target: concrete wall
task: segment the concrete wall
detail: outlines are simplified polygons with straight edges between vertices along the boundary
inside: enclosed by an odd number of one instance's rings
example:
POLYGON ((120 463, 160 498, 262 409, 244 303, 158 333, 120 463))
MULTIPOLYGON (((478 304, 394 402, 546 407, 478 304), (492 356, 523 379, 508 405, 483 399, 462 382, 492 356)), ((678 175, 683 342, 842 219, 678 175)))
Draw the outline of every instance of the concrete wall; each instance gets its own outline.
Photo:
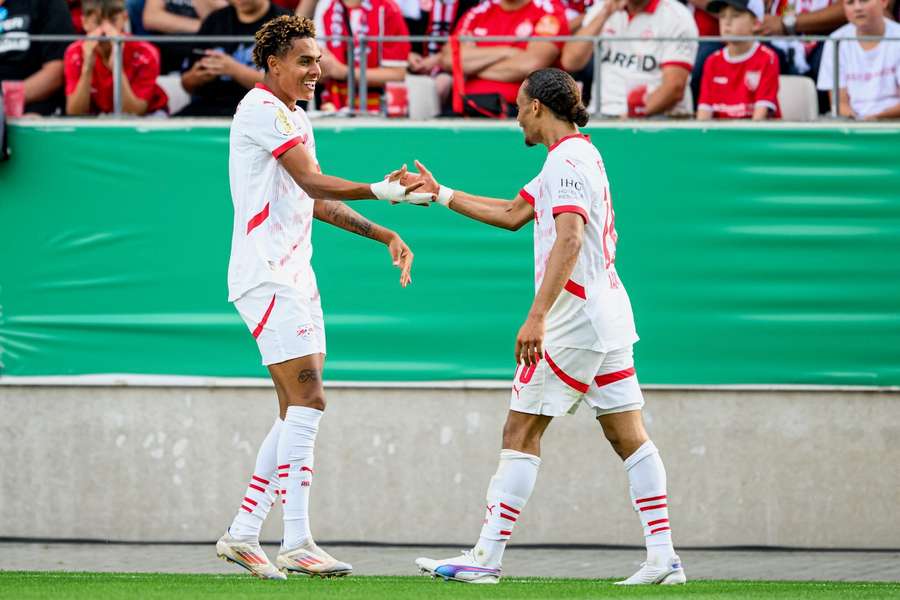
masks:
MULTIPOLYGON (((275 416, 273 391, 264 388, 42 387, 0 385, 0 536, 129 540, 212 540, 229 524, 253 467, 256 448, 275 416)), ((661 391, 647 391, 646 421, 668 469, 671 514, 676 544, 698 546, 737 545, 778 545, 804 547, 900 548, 900 443, 900 392, 661 391)), ((314 534, 321 540, 471 544, 479 531, 486 485, 495 468, 508 394, 505 390, 332 388, 318 442, 312 508, 314 534)), ((513 538, 516 543, 640 544, 638 520, 630 508, 624 471, 585 408, 576 415, 556 420, 545 438, 543 463, 536 490, 513 538)), ((279 539, 280 510, 275 509, 263 537, 279 539)))

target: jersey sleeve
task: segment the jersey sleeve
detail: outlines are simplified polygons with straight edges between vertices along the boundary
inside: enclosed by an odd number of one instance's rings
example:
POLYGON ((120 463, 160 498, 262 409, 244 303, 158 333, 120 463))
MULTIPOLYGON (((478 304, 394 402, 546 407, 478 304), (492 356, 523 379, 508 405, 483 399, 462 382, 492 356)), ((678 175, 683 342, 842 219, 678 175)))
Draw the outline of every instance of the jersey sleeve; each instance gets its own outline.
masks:
POLYGON ((454 31, 454 35, 473 35, 473 30, 478 24, 480 13, 476 7, 471 8, 460 18, 454 31))
POLYGON ((255 99, 249 104, 241 109, 240 123, 244 133, 255 143, 270 153, 277 159, 286 152, 298 144, 305 143, 309 132, 293 121, 284 108, 273 101, 255 99))
POLYGON ((687 39, 668 42, 664 44, 661 59, 660 67, 676 66, 691 71, 695 62, 697 51, 697 42, 690 38, 698 38, 698 31, 696 23, 685 10, 683 18, 673 19, 664 37, 681 38, 687 39))
POLYGON ((537 176, 526 184, 520 191, 519 193, 533 208, 535 204, 535 198, 539 195, 540 181, 540 176, 537 176))
POLYGON ((553 216, 565 213, 574 213, 580 215, 586 224, 589 220, 590 204, 590 197, 584 177, 579 173, 575 163, 571 159, 560 157, 547 167, 549 167, 545 172, 548 193, 553 216))
POLYGON ((65 86, 65 95, 68 96, 74 93, 78 83, 83 65, 83 52, 81 46, 82 42, 73 42, 66 50, 63 61, 64 66, 65 86))
POLYGON ((760 83, 756 92, 754 107, 764 106, 774 113, 778 107, 779 72, 780 72, 779 62, 776 54, 773 52, 769 55, 769 59, 765 64, 760 77, 760 83))
POLYGON ((135 69, 133 77, 128 80, 135 95, 149 103, 153 97, 155 92, 155 84, 160 71, 160 62, 159 55, 155 48, 151 46, 139 47, 134 50, 133 59, 141 65, 135 69))

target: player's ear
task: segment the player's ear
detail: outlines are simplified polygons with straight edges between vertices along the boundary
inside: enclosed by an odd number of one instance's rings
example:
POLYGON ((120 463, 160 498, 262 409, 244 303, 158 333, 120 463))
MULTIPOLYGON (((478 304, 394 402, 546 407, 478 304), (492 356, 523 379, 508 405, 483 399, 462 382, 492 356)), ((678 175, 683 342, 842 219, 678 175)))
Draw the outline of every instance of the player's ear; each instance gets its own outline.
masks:
POLYGON ((266 60, 269 71, 273 73, 275 76, 279 76, 279 64, 278 57, 274 55, 269 55, 266 60))

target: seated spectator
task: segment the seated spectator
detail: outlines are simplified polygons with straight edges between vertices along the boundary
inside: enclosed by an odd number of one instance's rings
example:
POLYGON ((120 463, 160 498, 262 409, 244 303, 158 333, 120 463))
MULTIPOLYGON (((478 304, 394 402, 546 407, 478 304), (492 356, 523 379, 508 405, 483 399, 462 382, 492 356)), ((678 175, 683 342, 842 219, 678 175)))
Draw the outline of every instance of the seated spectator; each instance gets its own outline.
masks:
MULTIPOLYGON (((190 68, 182 74, 182 84, 185 90, 192 95, 192 102, 176 116, 232 116, 239 102, 249 89, 262 80, 263 74, 253 66, 252 54, 254 41, 209 44, 206 50, 197 48, 192 55, 190 68)), ((215 36, 243 36, 252 38, 260 27, 273 18, 289 13, 266 0, 232 0, 229 6, 213 12, 202 22, 198 35, 215 36)))
MULTIPOLYGON (((66 115, 83 115, 113 112, 112 43, 107 41, 79 40, 69 46, 64 55, 66 103, 66 115)), ((150 114, 165 109, 167 104, 166 93, 155 83, 159 73, 159 53, 155 46, 146 42, 130 41, 123 44, 122 61, 123 76, 121 82, 122 111, 134 115, 150 114)), ((82 19, 90 36, 118 36, 124 34, 128 18, 124 0, 82 0, 82 19)))
POLYGON ((74 34, 72 20, 65 0, 16 0, 0 4, 5 16, 0 21, 0 34, 6 34, 0 41, 0 80, 24 81, 25 113, 48 115, 60 112, 64 103, 63 86, 63 57, 67 42, 35 42, 16 36, 23 34, 74 34))
MULTIPOLYGON (((399 8, 393 0, 332 0, 324 13, 322 36, 376 36, 380 35, 409 36, 408 29, 399 8), (384 32, 379 27, 380 21, 384 23, 384 32)), ((378 42, 367 43, 366 58, 366 79, 368 94, 365 104, 367 112, 380 112, 384 83, 404 80, 410 47, 410 42, 382 42, 380 52, 378 42)), ((333 40, 325 44, 323 50, 323 74, 327 79, 322 98, 323 110, 339 110, 347 108, 348 100, 347 80, 349 68, 347 64, 347 47, 345 41, 333 40)), ((354 53, 354 83, 359 82, 359 68, 362 48, 357 46, 354 53)))
MULTIPOLYGON (((831 98, 832 102, 838 101, 840 115, 857 119, 871 120, 900 118, 900 41, 864 41, 846 40, 839 44, 839 98, 831 98)), ((834 86, 833 71, 833 45, 837 39, 867 36, 890 37, 900 37, 900 25, 883 17, 888 0, 844 0, 844 9, 849 23, 831 34, 829 41, 825 44, 817 85, 819 90, 831 92, 834 86)))
MULTIPOLYGON (((491 116, 514 116, 516 109, 516 96, 521 83, 531 72, 556 64, 564 42, 542 41, 541 37, 568 35, 569 31, 564 7, 554 0, 485 0, 466 13, 457 26, 455 36, 530 36, 532 40, 512 42, 494 41, 460 42, 457 68, 462 72, 453 77, 464 77, 465 114, 491 116)), ((448 44, 441 51, 441 66, 448 71, 454 71, 452 45, 448 44)))
MULTIPOLYGON (((724 48, 713 53, 708 59, 704 68, 697 115, 697 120, 709 120, 714 118, 766 120, 771 117, 780 118, 780 109, 777 98, 779 85, 779 60, 774 51, 754 41, 728 41, 724 48)), ((763 0, 711 0, 708 5, 709 12, 718 14, 722 35, 728 37, 751 37, 753 28, 764 16, 763 0)))
MULTIPOLYGON (((719 20, 707 10, 710 0, 687 0, 687 6, 692 13, 700 37, 712 37, 720 35, 719 20)), ((699 41, 698 49, 689 84, 692 92, 695 109, 699 96, 703 70, 706 60, 711 54, 724 47, 724 43, 717 41, 699 41)))
MULTIPOLYGON (((142 27, 149 33, 183 35, 198 34, 202 22, 211 12, 227 7, 227 0, 146 0, 143 9, 142 27)), ((195 44, 180 42, 168 42, 159 44, 162 60, 161 72, 183 71, 187 66, 193 48, 197 48, 195 44)))
MULTIPOLYGON (((697 51, 697 27, 689 11, 676 0, 608 0, 592 7, 584 19, 584 25, 575 35, 642 38, 639 42, 613 39, 606 43, 601 62, 600 113, 609 117, 668 115, 687 116, 693 114, 692 105, 686 95, 686 89, 697 51), (654 38, 686 38, 685 41, 660 41, 654 38)), ((570 72, 579 70, 590 60, 594 49, 591 42, 567 42, 561 57, 562 68, 570 72)))
MULTIPOLYGON (((443 71, 441 65, 441 51, 446 42, 434 40, 425 42, 413 44, 414 50, 408 55, 408 69, 410 73, 422 75, 429 75, 435 78, 438 94, 442 102, 447 101, 452 85, 452 76, 448 73, 443 71)), ((449 36, 465 13, 479 3, 480 0, 434 0, 433 4, 424 29, 421 34, 433 37, 449 36)))

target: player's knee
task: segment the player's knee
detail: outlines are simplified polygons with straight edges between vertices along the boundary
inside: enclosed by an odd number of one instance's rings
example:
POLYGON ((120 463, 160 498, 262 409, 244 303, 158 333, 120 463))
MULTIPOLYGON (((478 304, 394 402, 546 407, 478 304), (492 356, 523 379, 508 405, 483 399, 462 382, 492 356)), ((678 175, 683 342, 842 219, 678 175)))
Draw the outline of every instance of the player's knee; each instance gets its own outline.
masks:
POLYGON ((623 460, 630 454, 629 449, 631 442, 626 434, 624 435, 614 427, 603 427, 604 434, 607 440, 616 454, 623 460))
POLYGON ((523 423, 507 420, 503 430, 502 448, 526 452, 533 452, 533 448, 540 443, 540 434, 523 423))

